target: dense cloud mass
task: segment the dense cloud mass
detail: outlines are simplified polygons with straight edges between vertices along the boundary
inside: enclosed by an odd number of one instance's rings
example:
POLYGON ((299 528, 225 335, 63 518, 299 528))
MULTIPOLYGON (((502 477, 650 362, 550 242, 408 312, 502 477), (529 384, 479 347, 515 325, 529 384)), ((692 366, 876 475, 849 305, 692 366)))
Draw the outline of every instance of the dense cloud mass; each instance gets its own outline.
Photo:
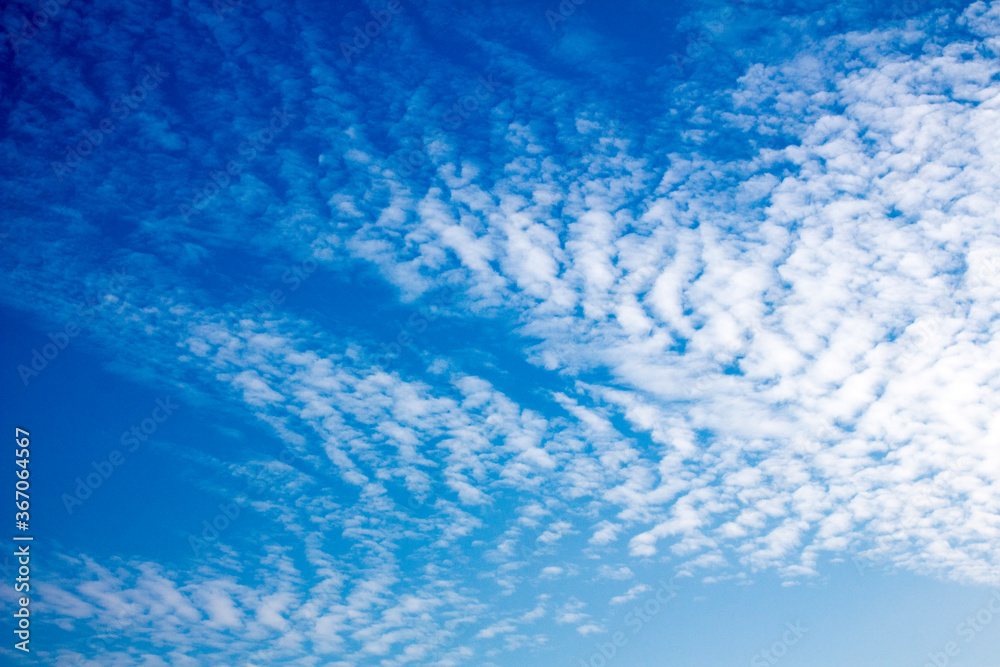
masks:
POLYGON ((260 420, 286 445, 281 455, 248 441, 230 459, 178 443, 174 455, 207 472, 198 483, 250 519, 179 565, 124 557, 110 564, 67 548, 38 592, 47 622, 91 637, 49 654, 53 664, 489 665, 568 628, 584 636, 605 631, 612 611, 659 585, 633 576, 642 567, 673 577, 738 581, 767 570, 793 582, 815 577, 824 563, 861 558, 967 584, 1000 584, 1000 358, 997 303, 1000 268, 1000 3, 872 8, 850 4, 711 3, 625 26, 605 23, 594 4, 478 7, 412 2, 322 8, 318 2, 65 3, 27 38, 28 5, 7 6, 4 79, 5 304, 56 328, 92 299, 83 344, 131 381, 165 383, 189 404, 260 420), (377 299, 392 301, 392 323, 363 313, 377 299), (300 288, 313 296, 308 306, 288 305, 300 288), (321 281, 353 300, 314 291, 321 281), (585 582, 571 592, 553 583, 568 578, 585 582))

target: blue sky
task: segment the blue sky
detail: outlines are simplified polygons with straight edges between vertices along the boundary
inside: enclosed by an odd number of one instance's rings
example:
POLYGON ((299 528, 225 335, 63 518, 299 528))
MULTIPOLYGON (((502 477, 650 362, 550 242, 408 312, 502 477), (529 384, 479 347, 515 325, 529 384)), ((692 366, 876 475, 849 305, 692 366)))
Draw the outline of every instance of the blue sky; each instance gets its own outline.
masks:
MULTIPOLYGON (((116 665, 546 666, 995 667, 1000 650, 1000 349, 997 345, 1000 268, 1000 2, 496 2, 267 2, 260 0, 5 4, 2 88, 2 420, 32 431, 33 655, 0 645, 3 664, 116 665)), ((0 587, 6 608, 17 603, 9 581, 0 587)))

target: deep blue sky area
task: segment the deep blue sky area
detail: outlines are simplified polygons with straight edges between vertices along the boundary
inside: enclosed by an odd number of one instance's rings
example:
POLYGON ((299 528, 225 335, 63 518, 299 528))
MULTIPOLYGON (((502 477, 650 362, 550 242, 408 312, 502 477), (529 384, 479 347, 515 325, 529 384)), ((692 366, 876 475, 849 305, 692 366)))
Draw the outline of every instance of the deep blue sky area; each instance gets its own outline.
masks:
MULTIPOLYGON (((283 2, 264 0, 96 3, 18 1, 3 5, 0 50, 0 425, 30 431, 28 521, 7 504, 10 537, 0 559, 4 616, 0 664, 88 667, 236 665, 502 667, 996 667, 1000 648, 1000 287, 1000 141, 1000 2, 676 2, 283 2), (16 537, 31 536, 30 591, 16 590, 16 537), (24 596, 31 613, 28 640, 14 632, 24 596)), ((0 493, 14 501, 19 448, 10 448, 0 493)))

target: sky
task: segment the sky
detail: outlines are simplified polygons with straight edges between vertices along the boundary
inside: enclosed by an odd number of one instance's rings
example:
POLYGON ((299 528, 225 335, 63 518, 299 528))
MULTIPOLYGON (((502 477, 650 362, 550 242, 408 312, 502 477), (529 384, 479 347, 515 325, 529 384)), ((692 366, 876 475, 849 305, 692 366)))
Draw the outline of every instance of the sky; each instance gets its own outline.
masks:
POLYGON ((15 649, 15 544, 4 547, 1 665, 213 665, 571 667, 999 667, 1000 613, 1000 2, 538 0, 533 2, 245 0, 125 1, 15 0, 2 7, 0 161, 0 422, 30 432, 31 652, 15 649))

